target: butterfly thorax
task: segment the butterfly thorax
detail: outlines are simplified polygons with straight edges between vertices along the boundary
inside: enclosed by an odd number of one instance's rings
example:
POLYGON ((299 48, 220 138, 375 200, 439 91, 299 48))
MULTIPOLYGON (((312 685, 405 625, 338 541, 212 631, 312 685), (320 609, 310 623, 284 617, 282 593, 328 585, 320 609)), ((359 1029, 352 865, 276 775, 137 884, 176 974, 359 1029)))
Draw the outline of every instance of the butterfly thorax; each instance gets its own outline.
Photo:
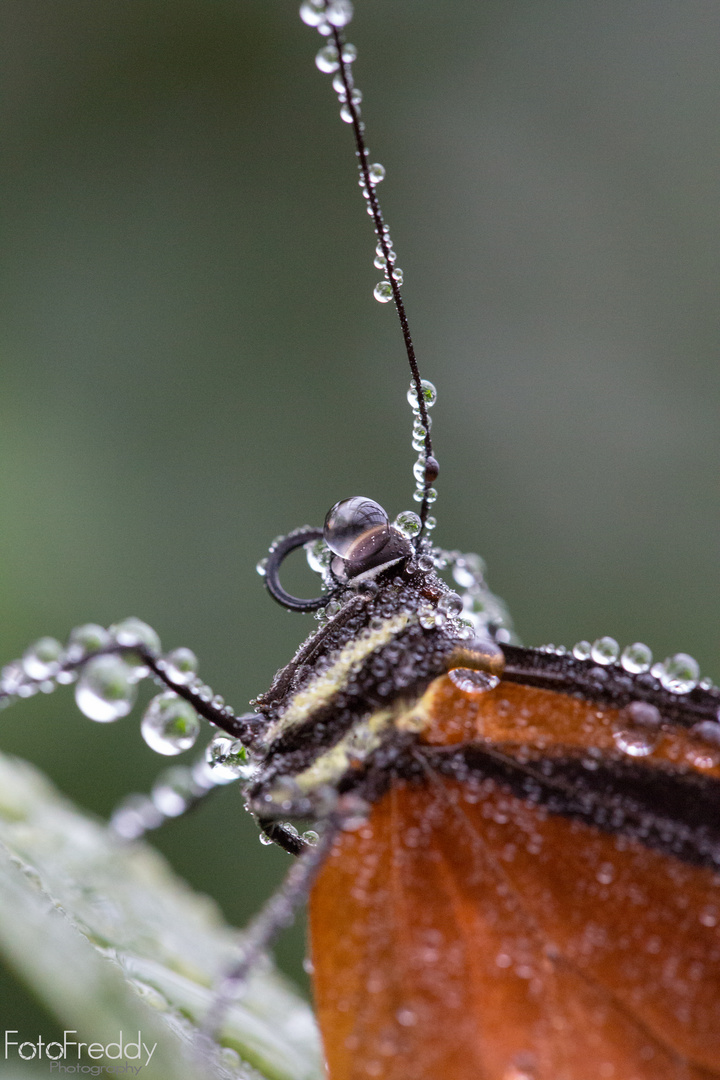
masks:
MULTIPOLYGON (((377 562, 377 552, 371 552, 371 567, 354 566, 331 552, 320 568, 331 595, 321 612, 321 625, 300 647, 291 662, 278 672, 269 690, 253 702, 258 716, 257 764, 259 768, 249 792, 250 802, 266 816, 303 809, 313 817, 318 801, 355 786, 377 753, 391 745, 400 749, 416 738, 428 722, 420 703, 429 683, 450 669, 459 667, 489 672, 501 668, 504 654, 491 638, 478 638, 455 594, 439 576, 428 545, 419 555, 413 545, 390 528, 387 563, 377 562)), ((311 530, 299 530, 294 536, 301 538, 311 530)))

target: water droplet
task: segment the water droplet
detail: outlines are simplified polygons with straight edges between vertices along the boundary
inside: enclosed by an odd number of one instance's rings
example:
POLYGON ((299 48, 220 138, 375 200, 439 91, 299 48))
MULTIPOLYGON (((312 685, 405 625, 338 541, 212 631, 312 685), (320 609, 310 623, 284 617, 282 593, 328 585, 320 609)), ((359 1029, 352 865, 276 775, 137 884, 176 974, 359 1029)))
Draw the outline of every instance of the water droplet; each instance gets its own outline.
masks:
POLYGON ((596 872, 596 878, 599 883, 605 885, 609 884, 614 880, 616 871, 614 865, 608 862, 606 862, 601 864, 596 872))
MULTIPOLYGON (((423 398, 426 408, 431 408, 435 403, 437 399, 437 392, 435 387, 430 381, 422 379, 421 384, 423 398)), ((416 390, 414 380, 411 384, 407 394, 407 399, 414 412, 419 412, 416 390)))
POLYGON ((242 1066, 242 1061, 238 1052, 231 1047, 220 1047, 219 1054, 220 1059, 225 1066, 233 1070, 236 1075, 241 1075, 245 1070, 242 1066))
POLYGON ((638 700, 630 703, 619 712, 619 719, 624 723, 650 731, 656 731, 661 727, 662 719, 659 708, 648 702, 638 700))
POLYGON ((713 905, 707 905, 701 909, 699 916, 699 920, 702 925, 710 928, 715 927, 718 923, 718 909, 713 905))
POLYGON ((21 662, 18 660, 5 665, 0 673, 0 689, 7 694, 16 694, 23 683, 25 679, 25 673, 21 662))
POLYGON ((167 691, 153 698, 144 713, 141 724, 141 733, 148 746, 156 752, 166 756, 173 756, 186 750, 194 745, 200 730, 200 722, 196 712, 189 703, 171 691, 167 691))
POLYGON ((613 663, 617 660, 619 653, 619 646, 616 640, 609 636, 605 636, 598 639, 593 643, 590 654, 591 658, 596 664, 607 665, 613 663))
POLYGON ((170 1007, 168 1000, 155 988, 141 980, 135 979, 128 979, 129 984, 147 1006, 155 1009, 160 1012, 167 1012, 170 1007))
MULTIPOLYGON (((340 111, 340 117, 344 122, 349 124, 353 122, 353 112, 348 104, 342 104, 340 111)), ((356 113, 360 113, 356 107, 356 113)), ((372 208, 369 207, 369 211, 372 212, 372 208)))
POLYGON ((394 298, 393 297, 392 287, 389 281, 383 280, 375 286, 373 294, 376 300, 381 303, 387 303, 394 298))
POLYGON ((342 59, 347 64, 353 63, 357 58, 357 50, 353 43, 345 42, 342 47, 342 59))
POLYGON ((696 660, 688 654, 678 653, 664 661, 662 672, 659 677, 663 687, 672 693, 680 695, 688 693, 696 687, 699 676, 699 666, 696 660))
POLYGON ((30 679, 41 680, 53 677, 59 669, 64 658, 63 648, 59 641, 51 637, 43 637, 30 646, 23 655, 22 664, 25 673, 30 679))
POLYGON ((618 749, 630 757, 646 757, 653 752, 658 740, 651 731, 644 731, 640 728, 622 728, 613 732, 612 736, 618 749))
POLYGON ((713 687, 713 680, 709 677, 704 677, 699 681, 698 685, 701 689, 706 690, 711 690, 713 687))
POLYGON ((620 660, 622 666, 628 673, 635 674, 646 672, 650 669, 652 662, 652 653, 648 646, 640 642, 636 642, 626 647, 623 651, 620 660))
POLYGON ((374 264, 375 268, 380 269, 384 269, 387 265, 387 261, 383 255, 376 255, 374 260, 374 264))
POLYGON ((500 681, 499 677, 485 672, 467 668, 455 668, 450 670, 448 674, 450 679, 458 689, 466 693, 476 693, 485 692, 492 689, 498 685, 500 681))
POLYGON ((259 835, 259 842, 264 846, 271 846, 273 843, 272 839, 264 833, 261 832, 259 835))
POLYGON ((264 557, 257 562, 256 567, 256 572, 262 577, 266 576, 267 570, 268 558, 264 557))
POLYGON ((428 516, 426 519, 425 526, 428 531, 431 531, 435 529, 437 525, 437 519, 433 516, 428 516))
POLYGON ((328 22, 333 26, 339 28, 345 27, 353 19, 353 6, 350 0, 329 0, 325 9, 325 16, 328 22))
POLYGON ((319 834, 314 830, 307 830, 302 833, 302 840, 310 846, 315 846, 319 840, 319 834))
POLYGON ((518 1066, 513 1063, 503 1074, 502 1080, 536 1080, 536 1073, 533 1067, 518 1066))
POLYGON ((68 641, 67 655, 69 660, 75 661, 81 659, 88 654, 105 648, 111 644, 112 638, 109 632, 103 627, 97 624, 88 623, 77 627, 71 631, 68 641))
POLYGON ((188 647, 179 647, 167 654, 164 659, 166 675, 176 684, 185 685, 189 684, 196 675, 198 668, 198 661, 196 656, 188 647))
POLYGON ((383 508, 373 500, 360 496, 339 501, 330 510, 326 516, 323 533, 325 543, 335 554, 346 560, 361 562, 381 551, 390 538, 390 529, 388 517, 383 508))
POLYGON ((426 481, 432 484, 436 477, 439 471, 435 457, 425 461, 425 457, 422 453, 414 465, 412 465, 412 474, 416 479, 419 484, 424 484, 426 481))
POLYGON ((320 72, 327 74, 331 74, 339 70, 340 63, 337 49, 334 44, 328 44, 319 50, 316 56, 315 61, 317 67, 320 72))
POLYGON ((159 654, 161 650, 161 645, 159 637, 154 629, 137 617, 128 617, 110 628, 110 633, 118 644, 123 646, 144 645, 152 654, 159 654))
POLYGON ((421 626, 425 629, 431 629, 435 627, 436 623, 436 609, 430 605, 423 605, 418 611, 418 620, 421 626))
POLYGON ((419 533, 421 526, 421 521, 419 516, 411 511, 404 511, 397 515, 393 525, 403 536, 409 539, 415 536, 419 533))
POLYGON ((134 703, 137 691, 133 672, 124 660, 115 654, 95 657, 86 664, 75 689, 75 696, 78 707, 88 718, 98 722, 112 722, 128 714, 131 710, 134 703))
POLYGON ((153 786, 151 794, 152 801, 159 811, 166 817, 176 817, 181 815, 187 808, 193 800, 201 795, 203 790, 194 780, 190 769, 181 766, 177 766, 162 773, 153 786))
POLYGON ((306 553, 307 562, 311 570, 321 575, 325 569, 329 566, 332 556, 323 539, 319 538, 304 545, 306 553))
POLYGON ((300 19, 307 25, 313 27, 319 27, 322 23, 326 22, 326 10, 324 0, 304 0, 300 7, 300 19))
POLYGON ((478 555, 471 553, 457 557, 454 562, 452 571, 452 575, 456 583, 463 588, 470 588, 477 585, 482 581, 485 570, 485 565, 482 559, 478 555))
POLYGON ((455 592, 448 592, 441 597, 437 606, 439 612, 453 618, 459 616, 462 612, 464 607, 462 598, 455 592))
POLYGON ((688 754, 688 760, 698 768, 713 768, 720 763, 720 723, 712 721, 703 721, 691 727, 689 734, 695 745, 690 747, 688 754))
POLYGON ((402 270, 398 267, 394 266, 392 270, 392 275, 394 278, 397 285, 400 286, 404 283, 404 274, 402 270))
POLYGON ((419 1020, 415 1011, 409 1008, 401 1008, 396 1013, 397 1023, 404 1027, 411 1027, 416 1025, 419 1020))
MULTIPOLYGON (((119 644, 124 646, 143 645, 152 655, 157 656, 161 650, 161 645, 159 637, 152 627, 136 617, 130 617, 110 627, 111 637, 119 644)), ((130 653, 125 653, 123 659, 131 670, 136 682, 150 674, 148 667, 140 657, 130 653)))
POLYGON ((586 660, 590 658, 592 647, 589 641, 582 640, 573 645, 572 653, 575 658, 579 660, 586 660))
POLYGON ((371 184, 378 184, 385 178, 386 172, 384 166, 380 163, 373 163, 368 168, 368 172, 371 184))
POLYGON ((132 794, 127 797, 117 806, 112 815, 109 823, 112 830, 123 839, 130 840, 141 837, 147 830, 156 828, 163 822, 163 815, 154 804, 151 799, 144 795, 132 794))
POLYGON ((426 489, 419 487, 413 492, 413 497, 416 502, 422 502, 426 499, 429 505, 433 504, 437 499, 437 490, 432 487, 426 489))
POLYGON ((250 768, 247 762, 247 753, 239 740, 235 740, 225 735, 215 737, 208 745, 205 752, 205 759, 211 770, 213 782, 217 784, 225 784, 240 778, 244 778, 249 774, 250 768))

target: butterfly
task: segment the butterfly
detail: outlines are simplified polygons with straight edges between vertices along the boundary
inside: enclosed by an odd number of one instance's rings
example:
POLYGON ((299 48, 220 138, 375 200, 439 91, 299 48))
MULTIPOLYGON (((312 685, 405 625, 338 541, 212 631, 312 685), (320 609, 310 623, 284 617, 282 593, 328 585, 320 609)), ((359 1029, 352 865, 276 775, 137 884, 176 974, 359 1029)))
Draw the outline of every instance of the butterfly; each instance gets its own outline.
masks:
MULTIPOLYGON (((527 1068, 530 1068, 530 1065, 527 1064, 523 1064, 520 1062, 519 1066, 518 1064, 517 1067, 518 1069, 522 1067, 522 1068, 526 1068, 526 1065, 527 1065, 527 1068)), ((612 735, 613 733, 613 739, 615 734, 620 733, 613 730, 612 735)), ((548 652, 548 656, 552 656, 552 654, 548 652)), ((408 1020, 408 1016, 405 1016, 406 1020, 408 1020)), ((548 664, 552 662, 550 661, 548 661, 548 664)), ((409 1026, 413 1026, 411 1025, 406 1025, 409 1026)), ((623 707, 625 707, 624 704, 623 707)), ((495 691, 490 691, 493 692, 495 691)))

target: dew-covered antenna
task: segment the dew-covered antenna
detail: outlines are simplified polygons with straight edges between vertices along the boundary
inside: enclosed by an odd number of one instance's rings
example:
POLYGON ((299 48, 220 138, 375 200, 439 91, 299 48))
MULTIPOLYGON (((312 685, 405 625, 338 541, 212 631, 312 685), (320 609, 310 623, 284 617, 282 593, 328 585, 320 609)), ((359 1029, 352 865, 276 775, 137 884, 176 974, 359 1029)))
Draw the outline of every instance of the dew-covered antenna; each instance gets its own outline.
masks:
POLYGON ((420 504, 420 527, 413 539, 418 548, 425 529, 432 529, 436 523, 427 511, 438 495, 433 486, 440 468, 433 452, 428 409, 437 399, 434 385, 421 377, 400 287, 403 282, 403 272, 396 264, 396 256, 377 196, 376 186, 385 177, 385 169, 380 163, 370 164, 364 133, 366 127, 360 117, 361 92, 355 87, 351 66, 357 55, 356 48, 345 40, 343 30, 353 17, 352 0, 303 0, 300 9, 301 19, 330 41, 316 55, 316 65, 321 72, 334 75, 333 85, 341 105, 340 113, 342 120, 351 125, 354 134, 361 188, 367 201, 367 212, 372 217, 377 238, 375 267, 384 270, 385 278, 375 286, 374 297, 379 303, 395 302, 412 376, 408 398, 414 413, 413 446, 420 454, 412 470, 417 484, 414 497, 420 504))

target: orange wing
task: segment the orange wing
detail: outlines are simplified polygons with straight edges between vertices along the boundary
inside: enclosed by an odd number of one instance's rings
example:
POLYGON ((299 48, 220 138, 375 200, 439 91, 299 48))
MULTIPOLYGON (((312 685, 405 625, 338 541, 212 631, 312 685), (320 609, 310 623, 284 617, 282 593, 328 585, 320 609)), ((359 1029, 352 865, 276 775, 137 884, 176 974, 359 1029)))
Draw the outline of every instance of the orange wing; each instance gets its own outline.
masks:
MULTIPOLYGON (((340 835, 311 894, 310 915, 315 994, 331 1080, 651 1080, 708 1080, 720 1077, 720 909, 717 874, 617 832, 605 831, 512 793, 499 779, 458 779, 425 767, 424 780, 395 780, 359 830, 340 835)), ((552 693, 557 713, 578 707, 575 700, 552 693)))

